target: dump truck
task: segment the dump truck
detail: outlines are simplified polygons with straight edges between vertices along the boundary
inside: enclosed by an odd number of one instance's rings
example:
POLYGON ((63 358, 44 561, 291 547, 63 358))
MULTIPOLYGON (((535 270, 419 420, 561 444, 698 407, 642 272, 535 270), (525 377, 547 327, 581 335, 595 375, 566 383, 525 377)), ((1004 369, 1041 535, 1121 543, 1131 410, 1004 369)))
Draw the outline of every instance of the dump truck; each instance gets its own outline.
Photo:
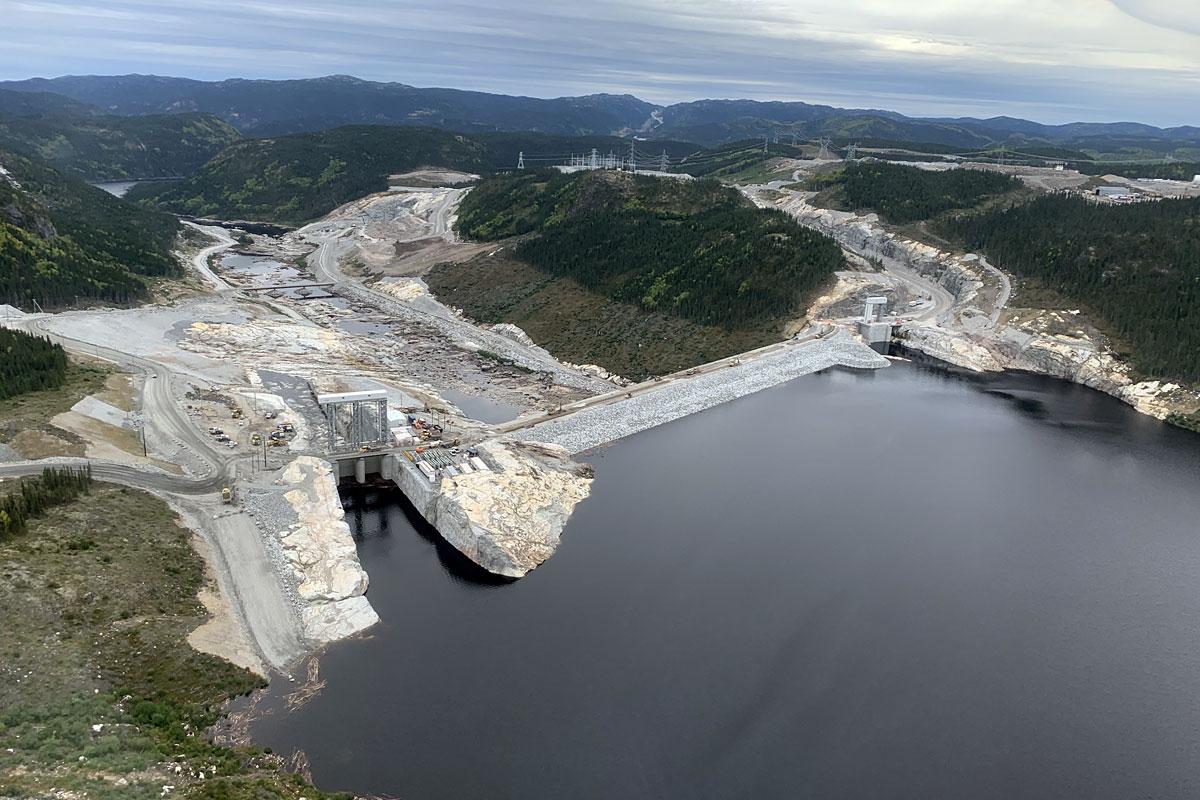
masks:
POLYGON ((225 504, 232 504, 232 491, 231 487, 225 486, 222 490, 222 502, 225 504))

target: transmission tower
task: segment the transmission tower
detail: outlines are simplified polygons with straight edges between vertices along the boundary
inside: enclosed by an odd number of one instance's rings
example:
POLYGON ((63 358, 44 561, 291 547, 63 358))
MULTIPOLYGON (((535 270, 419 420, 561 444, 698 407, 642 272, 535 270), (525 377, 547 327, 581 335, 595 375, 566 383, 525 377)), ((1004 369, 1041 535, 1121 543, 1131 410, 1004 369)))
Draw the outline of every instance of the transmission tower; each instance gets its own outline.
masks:
POLYGON ((518 170, 524 170, 524 164, 523 151, 520 151, 518 156, 517 167, 518 170))
POLYGON ((852 161, 856 159, 857 154, 858 144, 857 143, 848 145, 845 157, 845 161, 852 161))
POLYGON ((775 131, 773 139, 773 143, 778 144, 779 142, 779 135, 778 131, 775 131))
POLYGON ((791 139, 792 139, 791 143, 793 147, 797 145, 797 135, 794 131, 791 135, 791 139))
POLYGON ((764 154, 768 152, 768 136, 764 134, 763 151, 764 154))
POLYGON ((629 150, 628 167, 631 172, 636 172, 635 146, 635 142, 631 140, 629 150))
POLYGON ((829 137, 824 137, 819 140, 820 149, 816 159, 821 160, 826 160, 832 158, 830 148, 832 143, 829 137))
POLYGON ((598 168, 598 152, 596 148, 592 148, 590 159, 589 167, 594 170, 598 168))
POLYGON ((660 168, 662 172, 666 172, 668 169, 668 157, 664 148, 660 158, 660 168))

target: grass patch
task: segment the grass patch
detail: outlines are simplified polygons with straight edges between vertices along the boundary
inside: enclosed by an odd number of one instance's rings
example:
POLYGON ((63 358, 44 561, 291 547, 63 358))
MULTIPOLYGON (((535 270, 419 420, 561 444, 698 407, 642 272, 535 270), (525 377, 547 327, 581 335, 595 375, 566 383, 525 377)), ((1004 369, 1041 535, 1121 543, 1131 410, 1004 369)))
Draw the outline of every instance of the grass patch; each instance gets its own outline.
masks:
MULTIPOLYGON (((152 798, 160 796, 163 785, 174 785, 178 795, 211 798, 328 798, 280 769, 280 758, 262 752, 216 746, 204 736, 227 699, 262 685, 262 679, 221 659, 194 651, 185 636, 207 617, 196 595, 204 580, 203 564, 169 506, 146 493, 98 483, 89 496, 53 509, 30 523, 26 532, 0 545, 0 617, 6 621, 0 648, 0 797, 152 798)), ((0 482, 0 493, 17 489, 17 481, 0 482)))
MULTIPOLYGON (((67 411, 83 397, 105 390, 107 381, 117 370, 105 362, 84 362, 73 359, 69 362, 63 384, 57 388, 25 393, 0 401, 0 443, 17 443, 17 448, 20 452, 18 436, 23 432, 40 432, 43 436, 35 438, 55 437, 63 440, 64 454, 83 454, 70 452, 70 445, 75 444, 69 434, 53 427, 48 421, 57 414, 67 411)), ((40 457, 42 453, 32 453, 29 457, 40 457)))

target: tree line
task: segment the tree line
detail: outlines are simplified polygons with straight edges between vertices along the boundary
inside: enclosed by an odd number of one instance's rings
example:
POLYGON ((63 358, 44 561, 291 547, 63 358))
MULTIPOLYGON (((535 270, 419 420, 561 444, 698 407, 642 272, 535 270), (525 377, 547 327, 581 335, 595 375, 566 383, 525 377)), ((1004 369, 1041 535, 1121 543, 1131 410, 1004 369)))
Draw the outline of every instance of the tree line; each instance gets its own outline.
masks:
POLYGON ((0 401, 27 392, 56 388, 64 382, 68 363, 66 354, 62 347, 44 338, 5 328, 0 328, 0 401))
POLYGON ((80 468, 46 468, 39 477, 22 480, 19 489, 0 499, 0 541, 24 532, 30 520, 43 516, 52 508, 71 502, 81 495, 89 494, 93 481, 90 465, 80 468))
POLYGON ((1118 206, 1098 204, 1078 196, 1054 193, 1011 208, 947 219, 939 226, 945 234, 983 252, 1004 269, 1033 278, 1098 312, 1105 327, 1130 346, 1133 363, 1147 375, 1200 382, 1200 198, 1167 200, 1118 206))

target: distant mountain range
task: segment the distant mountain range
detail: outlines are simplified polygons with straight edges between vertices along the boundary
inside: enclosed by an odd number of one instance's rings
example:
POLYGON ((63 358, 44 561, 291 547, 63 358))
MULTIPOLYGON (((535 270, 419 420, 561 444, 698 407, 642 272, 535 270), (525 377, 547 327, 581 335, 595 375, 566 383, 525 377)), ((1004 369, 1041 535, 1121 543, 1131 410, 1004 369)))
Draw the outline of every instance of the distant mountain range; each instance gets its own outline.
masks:
POLYGON ((839 108, 798 102, 766 102, 746 100, 704 100, 657 106, 630 95, 603 94, 545 99, 367 81, 348 76, 279 81, 235 79, 212 82, 159 76, 129 75, 121 76, 79 76, 0 82, 0 113, 36 113, 39 106, 51 111, 67 97, 95 113, 127 116, 202 112, 220 117, 246 136, 260 137, 326 129, 348 124, 424 125, 471 133, 529 131, 560 135, 631 135, 687 141, 706 146, 766 135, 813 137, 828 136, 843 140, 925 143, 965 149, 1041 143, 1131 158, 1170 154, 1193 159, 1200 155, 1200 128, 1191 126, 1164 129, 1132 122, 1047 125, 1015 118, 915 118, 884 110, 839 108), (13 93, 32 94, 21 102, 26 111, 14 110, 13 93))

